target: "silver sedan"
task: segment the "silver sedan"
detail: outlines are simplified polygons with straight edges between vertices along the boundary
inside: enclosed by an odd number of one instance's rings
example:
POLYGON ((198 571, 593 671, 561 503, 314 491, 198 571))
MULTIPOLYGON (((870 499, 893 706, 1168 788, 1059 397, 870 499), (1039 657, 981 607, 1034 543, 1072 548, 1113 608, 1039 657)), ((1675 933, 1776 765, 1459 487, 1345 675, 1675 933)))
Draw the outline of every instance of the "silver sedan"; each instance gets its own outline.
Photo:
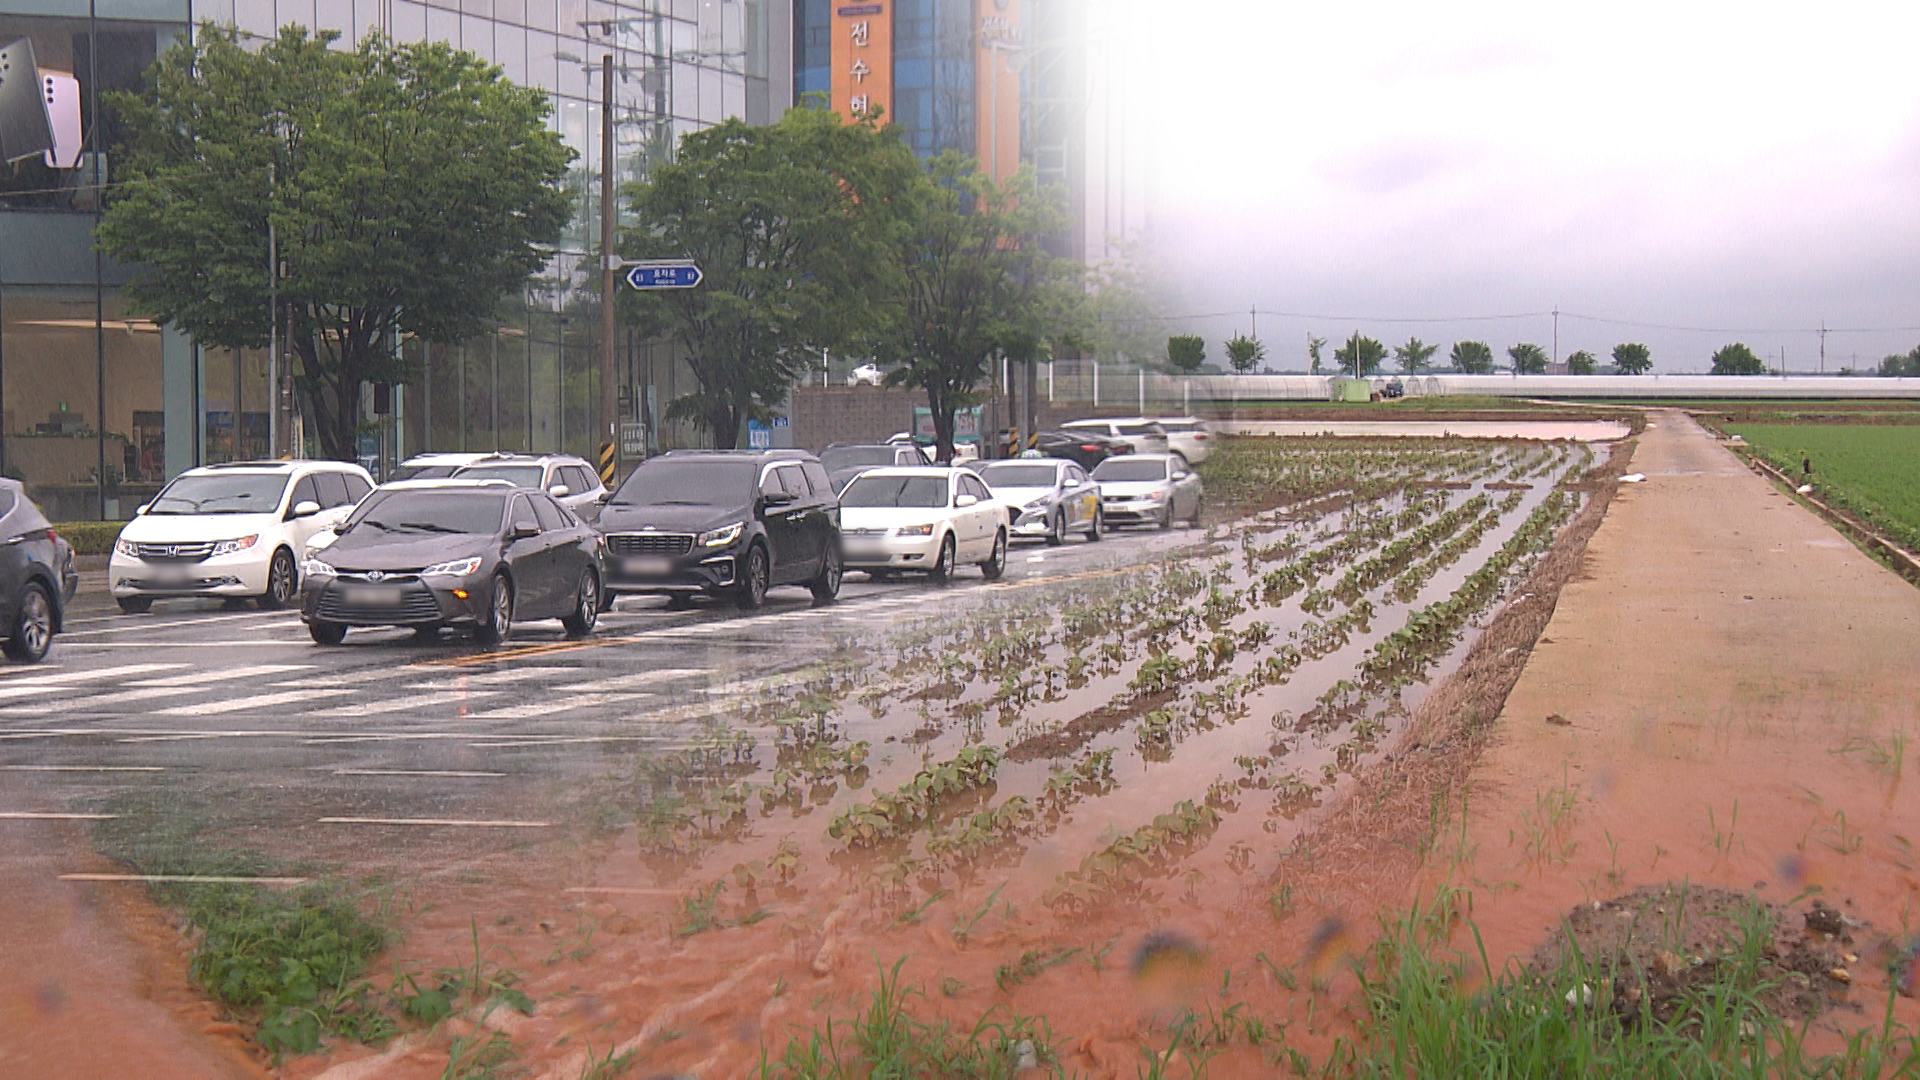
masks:
POLYGON ((997 499, 1011 507, 1010 533, 1015 537, 1041 537, 1050 545, 1062 544, 1069 533, 1084 533, 1091 542, 1099 540, 1105 523, 1099 488, 1079 464, 1065 459, 1041 458, 1019 458, 986 462, 973 470, 984 479, 997 499))
POLYGON ((1170 529, 1176 520, 1198 521, 1202 495, 1201 481, 1179 454, 1127 454, 1103 461, 1091 474, 1100 487, 1105 520, 1114 524, 1156 524, 1163 529, 1170 529))

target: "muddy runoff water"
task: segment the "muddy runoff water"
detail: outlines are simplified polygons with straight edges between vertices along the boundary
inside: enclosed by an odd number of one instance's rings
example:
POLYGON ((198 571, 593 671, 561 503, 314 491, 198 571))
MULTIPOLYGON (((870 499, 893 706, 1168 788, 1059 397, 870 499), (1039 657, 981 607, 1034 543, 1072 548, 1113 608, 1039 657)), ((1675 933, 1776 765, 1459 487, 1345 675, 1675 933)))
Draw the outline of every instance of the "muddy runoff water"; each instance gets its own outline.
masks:
MULTIPOLYGON (((1259 884, 1357 769, 1389 752, 1421 697, 1581 503, 1575 484, 1595 460, 1590 448, 1569 443, 1450 444, 1264 450, 1274 486, 1297 493, 1279 508, 1221 526, 1159 563, 1103 569, 1044 586, 1000 590, 965 608, 929 591, 927 613, 824 648, 814 665, 741 684, 673 720, 675 749, 649 751, 566 793, 576 846, 546 880, 474 891, 418 916, 393 962, 397 969, 433 967, 462 952, 512 958, 537 1009, 488 1013, 536 1075, 575 1077, 608 1054, 631 1054, 645 1072, 737 1077, 864 1008, 891 971, 919 1020, 998 1024, 1019 1056, 1093 1074, 1126 1074, 1155 1046, 1205 1047, 1197 1023, 1237 1047, 1219 1066, 1260 1071, 1320 1045, 1325 1025, 1295 1002, 1335 975, 1346 932, 1313 921, 1309 901, 1259 884)), ((354 1050, 290 1065, 290 1075, 435 1076, 448 1058, 439 1036, 413 1036, 372 1057, 354 1050)))

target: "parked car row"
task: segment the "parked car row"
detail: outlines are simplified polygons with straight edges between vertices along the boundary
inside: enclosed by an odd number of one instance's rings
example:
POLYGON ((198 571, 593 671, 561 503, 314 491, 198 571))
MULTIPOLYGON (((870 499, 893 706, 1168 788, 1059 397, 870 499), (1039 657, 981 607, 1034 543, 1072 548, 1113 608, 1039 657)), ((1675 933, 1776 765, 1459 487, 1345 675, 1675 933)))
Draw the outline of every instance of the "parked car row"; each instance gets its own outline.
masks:
MULTIPOLYGON (((830 448, 821 458, 802 451, 672 451, 644 461, 610 493, 581 459, 559 455, 438 455, 408 460, 400 478, 377 487, 358 465, 324 461, 237 462, 190 470, 175 478, 123 528, 109 563, 109 588, 125 612, 144 612, 160 597, 219 597, 276 609, 297 603, 315 641, 337 645, 353 627, 410 627, 426 637, 448 628, 469 631, 482 643, 501 642, 518 622, 558 618, 573 636, 592 633, 602 612, 621 595, 664 595, 676 609, 705 594, 757 609, 773 587, 804 586, 820 601, 834 598, 849 567, 879 579, 916 572, 942 583, 969 564, 990 580, 1004 573, 1010 540, 1031 537, 1057 546, 1076 533, 1097 541, 1110 524, 1170 525, 1199 514, 1199 479, 1177 453, 1133 453, 1104 457, 1091 471, 1075 459, 1036 457, 935 466, 910 442, 830 448)), ((37 641, 35 626, 56 626, 72 585, 52 572, 39 585, 44 601, 10 639, 37 641)), ((48 566, 62 566, 58 539, 49 534, 48 566)), ((18 622, 0 607, 0 630, 18 622)))

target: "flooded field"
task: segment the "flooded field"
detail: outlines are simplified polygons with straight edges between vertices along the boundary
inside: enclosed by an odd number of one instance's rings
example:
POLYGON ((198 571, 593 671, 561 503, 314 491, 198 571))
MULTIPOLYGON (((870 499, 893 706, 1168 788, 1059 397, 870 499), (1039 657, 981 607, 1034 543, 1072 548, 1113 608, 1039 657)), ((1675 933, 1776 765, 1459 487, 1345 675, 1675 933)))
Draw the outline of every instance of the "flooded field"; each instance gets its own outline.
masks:
MULTIPOLYGON (((1147 564, 1095 569, 1040 587, 980 591, 969 605, 930 596, 925 613, 822 645, 816 662, 676 707, 673 750, 651 749, 564 793, 578 848, 563 870, 565 904, 547 887, 489 888, 418 921, 396 964, 498 948, 524 962, 546 942, 547 963, 523 972, 537 1012, 496 1016, 524 1060, 549 1062, 546 1075, 576 1077, 602 1054, 630 1054, 651 1073, 829 1075, 805 1063, 825 1024, 870 1009, 875 987, 913 997, 917 1017, 951 1016, 962 1034, 983 1017, 1042 1064, 1110 1073, 1206 1001, 1209 1009, 1265 994, 1276 1040, 1293 1008, 1274 995, 1336 974, 1344 930, 1315 928, 1306 903, 1262 882, 1355 773, 1391 750, 1425 691, 1579 508, 1597 453, 1580 443, 1454 441, 1359 445, 1313 440, 1257 441, 1210 472, 1220 495, 1259 489, 1278 506, 1196 534, 1191 544, 1147 564), (1220 956, 1248 911, 1305 935, 1299 951, 1220 956)), ((400 1045, 369 1076, 435 1075, 446 1053, 400 1045)), ((1284 1042, 1243 1041, 1248 1065, 1270 1064, 1284 1042)), ((984 1034, 954 1050, 998 1059, 984 1034)))

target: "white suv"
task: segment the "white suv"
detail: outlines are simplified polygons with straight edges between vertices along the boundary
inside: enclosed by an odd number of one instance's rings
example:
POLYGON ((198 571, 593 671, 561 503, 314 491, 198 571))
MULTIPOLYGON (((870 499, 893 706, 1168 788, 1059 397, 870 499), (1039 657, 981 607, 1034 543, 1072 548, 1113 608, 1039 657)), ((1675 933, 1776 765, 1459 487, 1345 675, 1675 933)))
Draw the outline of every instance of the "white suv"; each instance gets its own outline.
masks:
POLYGON ((108 575, 110 590, 124 612, 137 613, 149 610, 155 598, 174 597, 255 598, 263 609, 288 607, 298 596, 298 569, 310 536, 343 520, 373 487, 370 475, 357 465, 330 461, 265 461, 221 464, 188 470, 174 479, 124 527, 114 545, 108 575))
POLYGON ((1090 431, 1116 439, 1129 445, 1134 453, 1169 453, 1171 449, 1166 433, 1157 422, 1143 417, 1077 420, 1066 422, 1061 428, 1070 431, 1090 431))

